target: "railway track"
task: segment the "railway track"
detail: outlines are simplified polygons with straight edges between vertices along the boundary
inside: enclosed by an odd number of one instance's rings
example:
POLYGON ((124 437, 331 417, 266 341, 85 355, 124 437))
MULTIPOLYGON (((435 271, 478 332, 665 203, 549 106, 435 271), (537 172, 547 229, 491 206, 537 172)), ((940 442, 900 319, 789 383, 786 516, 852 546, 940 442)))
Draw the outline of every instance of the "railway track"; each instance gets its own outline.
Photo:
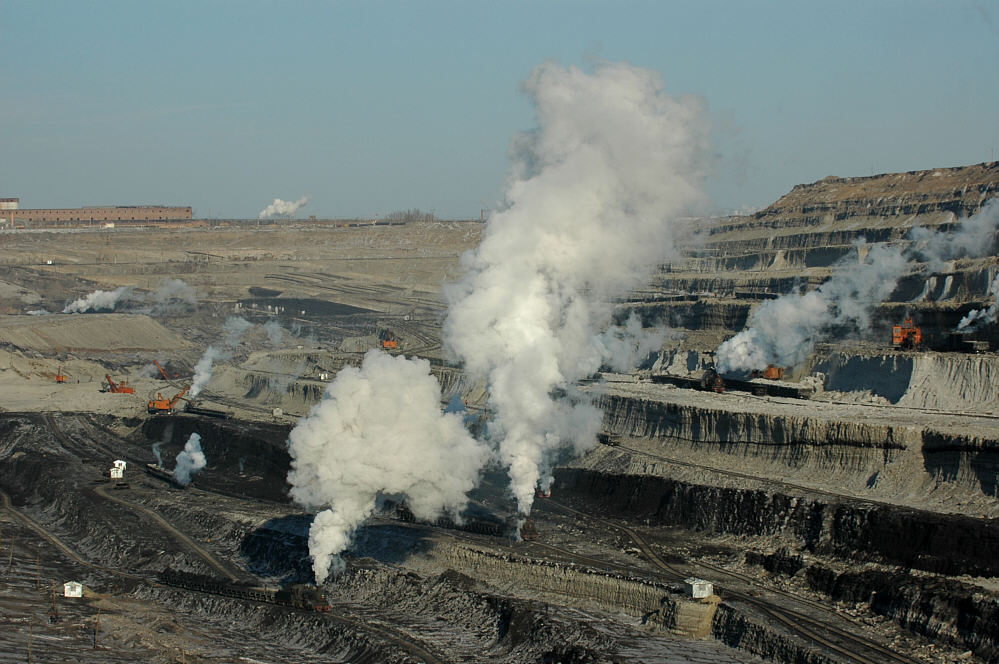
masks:
MULTIPOLYGON (((777 605, 772 601, 730 588, 716 588, 716 592, 724 599, 735 599, 752 606, 770 618, 798 635, 861 664, 882 664, 886 662, 896 662, 900 664, 921 664, 920 660, 915 659, 824 621, 819 620, 791 608, 777 605)), ((674 581, 682 579, 686 574, 662 560, 640 534, 627 526, 587 514, 555 500, 547 499, 548 503, 586 520, 595 521, 626 535, 653 565, 666 573, 668 579, 674 581)), ((699 565, 755 585, 770 594, 796 602, 809 605, 839 619, 844 619, 820 604, 802 599, 789 593, 764 587, 748 577, 733 574, 715 566, 698 563, 699 565)))
MULTIPOLYGON (((340 614, 323 613, 321 618, 338 623, 360 632, 372 634, 398 647, 416 660, 429 664, 451 664, 448 660, 434 653, 423 644, 418 643, 410 636, 396 631, 385 625, 375 625, 369 619, 340 614)), ((86 559, 41 524, 14 507, 8 494, 0 490, 0 507, 51 543, 60 551, 76 562, 86 567, 118 577, 155 586, 162 586, 156 579, 99 564, 86 559)), ((140 511, 154 519, 170 537, 199 555, 231 581, 236 582, 240 579, 207 552, 151 510, 105 492, 105 487, 99 486, 94 490, 98 495, 131 509, 140 511)), ((88 452, 88 448, 72 440, 58 425, 50 414, 44 414, 43 419, 60 442, 73 452, 88 452)), ((376 653, 370 653, 369 662, 379 661, 376 653)), ((114 454, 101 445, 102 450, 114 454)))

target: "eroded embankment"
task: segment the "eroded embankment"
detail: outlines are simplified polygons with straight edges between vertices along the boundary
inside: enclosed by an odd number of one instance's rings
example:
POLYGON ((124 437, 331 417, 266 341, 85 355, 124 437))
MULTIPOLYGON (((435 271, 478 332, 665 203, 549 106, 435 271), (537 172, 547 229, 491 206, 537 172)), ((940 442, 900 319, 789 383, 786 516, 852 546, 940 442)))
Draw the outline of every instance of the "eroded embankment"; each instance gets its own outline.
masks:
POLYGON ((746 564, 758 566, 778 577, 793 578, 795 582, 845 604, 866 609, 889 618, 904 628, 961 650, 970 650, 987 661, 999 661, 999 602, 993 594, 959 579, 943 579, 896 568, 885 570, 872 565, 861 569, 851 566, 823 564, 784 549, 768 554, 747 551, 746 564))
POLYGON ((945 574, 967 574, 990 577, 999 575, 999 561, 993 553, 999 545, 999 521, 933 513, 882 504, 796 496, 775 491, 699 485, 658 476, 614 475, 581 468, 558 468, 554 474, 560 491, 569 491, 612 513, 659 526, 680 527, 706 533, 780 537, 792 545, 817 553, 836 556, 848 560, 868 560, 945 574))
POLYGON ((834 418, 821 403, 780 404, 724 408, 707 397, 707 406, 688 396, 671 401, 620 393, 601 396, 597 402, 604 412, 604 427, 609 432, 641 442, 642 451, 709 467, 720 468, 770 479, 791 481, 821 490, 945 511, 963 506, 969 513, 995 515, 999 510, 996 495, 999 472, 999 435, 989 436, 984 428, 976 432, 959 432, 952 425, 945 431, 914 423, 904 410, 889 419, 880 411, 877 418, 865 418, 864 406, 838 407, 840 411, 834 418))

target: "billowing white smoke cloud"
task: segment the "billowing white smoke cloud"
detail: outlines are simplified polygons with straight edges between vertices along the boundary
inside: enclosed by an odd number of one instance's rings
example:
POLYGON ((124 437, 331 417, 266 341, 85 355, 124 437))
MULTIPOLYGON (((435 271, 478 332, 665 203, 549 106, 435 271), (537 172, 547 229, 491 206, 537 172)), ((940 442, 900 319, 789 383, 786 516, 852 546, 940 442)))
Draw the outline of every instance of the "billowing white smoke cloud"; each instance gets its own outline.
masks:
POLYGON ((862 332, 869 328, 871 314, 877 305, 889 296, 909 266, 900 248, 879 244, 868 247, 863 243, 857 243, 859 261, 847 260, 838 264, 832 276, 817 289, 801 295, 793 294, 765 302, 753 312, 747 329, 721 344, 717 351, 718 370, 722 373, 763 369, 769 364, 795 366, 801 363, 811 354, 815 343, 825 336, 832 327, 847 326, 862 332))
MULTIPOLYGON (((903 275, 915 267, 916 257, 932 270, 940 270, 947 260, 985 255, 993 249, 999 223, 999 199, 993 199, 984 204, 977 214, 959 221, 952 232, 938 232, 923 228, 914 229, 911 234, 913 244, 904 250, 897 246, 873 245, 864 259, 862 243, 858 245, 859 262, 845 261, 838 264, 832 276, 817 289, 804 295, 790 294, 763 304, 753 312, 747 328, 721 345, 717 350, 718 368, 722 373, 763 369, 769 364, 798 366, 811 354, 815 343, 840 326, 851 325, 861 333, 869 328, 871 314, 876 306, 888 298, 903 275)), ((966 326, 978 320, 979 313, 966 326)))
POLYGON ((446 344, 473 379, 488 380, 491 410, 490 436, 499 440, 499 457, 509 466, 512 488, 522 514, 530 513, 536 483, 551 481, 541 475, 560 451, 580 452, 593 445, 602 415, 588 401, 573 397, 572 384, 599 369, 609 348, 599 333, 611 323, 611 301, 646 281, 653 266, 672 255, 671 221, 703 200, 698 188, 705 170, 707 128, 703 106, 695 99, 669 97, 657 73, 625 64, 601 64, 592 73, 551 63, 536 67, 523 86, 535 104, 539 128, 514 139, 513 162, 505 209, 490 216, 479 247, 462 258, 466 277, 446 291, 450 307, 445 326, 446 344))
POLYGON ((206 463, 206 458, 201 448, 200 442, 201 440, 199 433, 192 433, 186 443, 184 448, 177 456, 175 462, 175 468, 173 472, 175 480, 180 484, 184 486, 190 483, 193 475, 205 467, 206 463))
POLYGON ((994 298, 994 303, 987 308, 980 310, 971 310, 959 323, 956 329, 960 332, 970 332, 974 331, 980 326, 997 321, 999 314, 999 273, 990 284, 987 294, 992 294, 994 298))
POLYGON ((345 367, 328 387, 323 400, 289 434, 289 445, 293 465, 288 477, 293 500, 308 508, 322 510, 317 514, 310 530, 309 543, 317 583, 328 577, 331 564, 343 564, 337 555, 349 546, 353 532, 375 508, 378 494, 403 495, 413 513, 421 519, 432 519, 445 512, 457 515, 467 501, 466 493, 476 485, 480 470, 490 455, 487 447, 470 436, 463 425, 461 414, 440 412, 441 391, 426 360, 409 359, 373 350, 367 353, 360 368, 345 367))
POLYGON ((133 296, 132 288, 124 286, 114 289, 113 291, 97 290, 80 299, 75 300, 64 308, 63 313, 83 313, 89 311, 113 311, 120 302, 131 300, 133 296))
POLYGON ((293 215, 300 209, 308 204, 311 200, 311 196, 305 196, 295 201, 286 201, 276 198, 271 204, 266 207, 258 214, 258 218, 263 219, 275 216, 285 216, 289 217, 293 215))
POLYGON ((220 347, 214 345, 210 345, 194 367, 194 375, 190 392, 191 398, 197 397, 211 379, 213 366, 216 361, 222 361, 228 359, 232 356, 232 349, 237 346, 245 333, 254 325, 241 317, 230 317, 222 326, 224 346, 220 347))

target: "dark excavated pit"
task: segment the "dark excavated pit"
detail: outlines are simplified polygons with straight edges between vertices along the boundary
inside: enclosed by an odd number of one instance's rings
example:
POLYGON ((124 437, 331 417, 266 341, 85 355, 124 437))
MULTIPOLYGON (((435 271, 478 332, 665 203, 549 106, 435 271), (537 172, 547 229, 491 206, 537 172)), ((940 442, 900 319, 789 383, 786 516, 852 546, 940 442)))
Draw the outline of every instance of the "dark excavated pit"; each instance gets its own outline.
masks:
POLYGON ((157 446, 167 468, 172 468, 174 459, 194 432, 199 434, 208 465, 193 478, 195 485, 250 499, 284 502, 289 502, 287 476, 292 461, 285 445, 292 425, 214 419, 183 415, 148 418, 132 438, 134 444, 147 450, 148 456, 154 457, 153 446, 157 446))

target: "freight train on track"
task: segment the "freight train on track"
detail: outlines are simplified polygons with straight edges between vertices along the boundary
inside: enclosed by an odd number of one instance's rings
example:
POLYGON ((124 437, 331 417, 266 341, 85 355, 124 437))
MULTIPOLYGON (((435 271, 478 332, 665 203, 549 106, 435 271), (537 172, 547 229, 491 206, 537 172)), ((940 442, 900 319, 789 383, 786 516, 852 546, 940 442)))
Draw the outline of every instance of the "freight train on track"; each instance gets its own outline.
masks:
POLYGON ((209 594, 213 594, 240 599, 282 605, 308 611, 327 612, 331 609, 325 593, 315 585, 297 584, 284 588, 266 588, 233 583, 222 579, 199 574, 180 572, 167 568, 158 575, 157 579, 161 584, 209 594))

